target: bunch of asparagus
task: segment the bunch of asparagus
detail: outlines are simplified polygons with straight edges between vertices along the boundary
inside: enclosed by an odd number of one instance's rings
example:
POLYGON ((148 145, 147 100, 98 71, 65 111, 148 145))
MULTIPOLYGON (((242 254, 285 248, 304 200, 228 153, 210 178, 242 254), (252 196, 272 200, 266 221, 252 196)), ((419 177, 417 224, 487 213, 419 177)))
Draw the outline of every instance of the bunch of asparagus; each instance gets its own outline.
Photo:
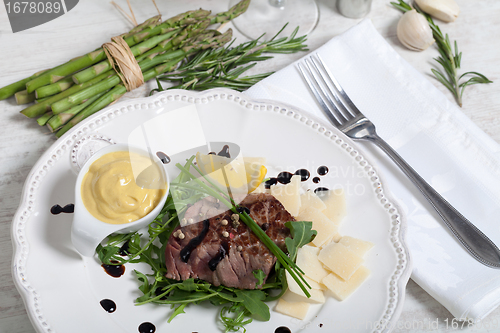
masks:
MULTIPOLYGON (((51 69, 40 72, 0 89, 0 101, 14 95, 18 104, 35 103, 20 112, 30 118, 38 117, 37 122, 41 125, 46 125, 59 137, 82 120, 117 100, 126 92, 126 88, 108 60, 103 48, 94 51, 51 69)), ((225 12, 213 15, 208 11, 202 9, 190 11, 175 16, 161 23, 159 17, 150 18, 122 36, 130 48, 140 67, 145 81, 149 80, 175 69, 181 61, 204 50, 219 48, 232 39, 232 33, 230 29, 224 33, 209 29, 209 25, 225 23, 243 13, 248 7, 250 0, 243 0, 225 12)))

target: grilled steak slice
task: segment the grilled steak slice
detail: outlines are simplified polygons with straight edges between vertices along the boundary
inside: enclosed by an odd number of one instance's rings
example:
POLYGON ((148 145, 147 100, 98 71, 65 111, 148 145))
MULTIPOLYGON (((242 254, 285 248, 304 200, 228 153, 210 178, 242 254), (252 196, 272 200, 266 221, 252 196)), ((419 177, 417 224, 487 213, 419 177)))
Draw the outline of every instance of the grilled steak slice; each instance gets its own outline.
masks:
MULTIPOLYGON (((275 262, 276 258, 262 242, 249 229, 243 222, 234 223, 232 219, 233 212, 222 209, 223 204, 219 204, 212 198, 206 198, 192 205, 187 211, 184 218, 199 217, 201 213, 212 217, 197 223, 177 228, 172 234, 168 242, 165 254, 167 270, 167 278, 178 280, 185 280, 189 278, 198 278, 211 283, 216 286, 221 285, 242 289, 255 289, 257 281, 253 274, 253 270, 262 270, 267 277, 275 262), (184 236, 183 240, 175 236, 177 230, 181 230, 184 236)), ((291 233, 284 223, 295 220, 277 199, 267 193, 249 194, 239 205, 248 209, 252 218, 281 249, 285 250, 285 239, 291 233)))

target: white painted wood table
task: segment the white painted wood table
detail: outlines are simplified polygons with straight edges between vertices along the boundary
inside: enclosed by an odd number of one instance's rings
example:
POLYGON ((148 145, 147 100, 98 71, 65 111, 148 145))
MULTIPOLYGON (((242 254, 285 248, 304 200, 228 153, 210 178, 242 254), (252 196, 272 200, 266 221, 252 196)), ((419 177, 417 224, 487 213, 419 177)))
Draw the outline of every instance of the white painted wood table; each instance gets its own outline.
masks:
MULTIPOLYGON (((98 47, 112 37, 130 29, 130 25, 118 11, 107 1, 95 0, 82 0, 75 8, 63 16, 46 24, 16 34, 12 34, 4 5, 0 7, 0 88, 40 70, 52 67, 98 47)), ((25 310, 23 302, 13 283, 11 274, 12 246, 9 226, 19 203, 24 182, 31 168, 42 154, 55 140, 45 127, 39 127, 35 120, 29 120, 19 113, 22 107, 16 105, 12 98, 0 103, 0 315, 0 333, 13 333, 34 332, 25 310)), ((462 10, 456 23, 441 24, 442 30, 449 33, 452 39, 457 39, 463 55, 462 66, 464 70, 483 73, 496 83, 488 85, 477 85, 469 87, 465 93, 462 111, 495 141, 500 142, 500 40, 500 2, 496 0, 471 1, 457 0, 462 10)), ((404 308, 395 332, 451 331, 451 314, 410 279, 407 290, 404 308)), ((369 16, 378 30, 396 50, 399 54, 422 73, 428 75, 438 52, 434 47, 421 54, 403 49, 396 36, 396 25, 401 13, 390 7, 387 0, 373 0, 373 7, 369 16)), ((337 12, 334 0, 318 0, 321 13, 319 25, 309 37, 308 46, 313 50, 360 21, 343 17, 337 12)), ((156 0, 164 18, 189 9, 200 7, 218 12, 226 9, 228 1, 194 0, 175 1, 171 0, 156 0)), ((258 66, 255 71, 279 70, 304 54, 279 56, 258 66)), ((486 318, 490 326, 463 328, 468 332, 500 332, 500 309, 497 309, 486 318)), ((154 7, 147 1, 131 0, 138 22, 156 14, 154 7)), ((150 84, 128 94, 124 98, 145 96, 154 85, 150 84)), ((444 86, 429 76, 429 80, 449 98, 454 99, 444 86)), ((239 33, 234 31, 240 42, 246 40, 239 33)), ((122 7, 126 8, 126 2, 118 0, 122 7)))

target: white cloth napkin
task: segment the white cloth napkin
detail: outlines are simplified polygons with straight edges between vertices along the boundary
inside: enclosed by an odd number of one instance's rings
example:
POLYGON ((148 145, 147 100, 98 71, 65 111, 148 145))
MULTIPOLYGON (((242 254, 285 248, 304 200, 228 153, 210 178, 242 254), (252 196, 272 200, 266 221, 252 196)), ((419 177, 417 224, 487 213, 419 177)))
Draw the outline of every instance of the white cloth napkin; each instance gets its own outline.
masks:
MULTIPOLYGON (((491 239, 495 244, 500 245, 500 146, 485 134, 421 74, 400 57, 376 30, 370 20, 364 20, 356 26, 331 40, 317 50, 350 97, 362 112, 375 123, 379 134, 442 195, 491 239)), ((357 142, 379 167, 388 187, 399 200, 408 222, 408 243, 414 265, 412 279, 444 306, 457 318, 482 319, 500 304, 500 270, 484 266, 471 257, 447 229, 437 214, 413 185, 383 153, 369 143, 357 142)), ((252 98, 274 100, 298 107, 326 120, 324 113, 319 107, 300 75, 294 63, 257 84, 245 93, 252 98)))

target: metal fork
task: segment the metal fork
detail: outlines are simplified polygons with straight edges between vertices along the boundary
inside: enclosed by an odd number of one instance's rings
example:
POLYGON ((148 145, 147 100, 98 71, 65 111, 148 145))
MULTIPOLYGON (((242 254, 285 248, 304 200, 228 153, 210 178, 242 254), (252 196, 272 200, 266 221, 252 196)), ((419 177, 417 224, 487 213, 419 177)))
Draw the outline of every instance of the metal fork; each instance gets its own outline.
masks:
POLYGON ((489 267, 500 268, 500 251, 494 243, 466 218, 453 207, 420 176, 396 151, 377 135, 374 124, 361 113, 326 66, 320 56, 316 53, 316 58, 312 56, 304 61, 305 65, 298 64, 298 68, 310 89, 330 120, 339 130, 352 139, 370 141, 383 150, 413 182, 438 213, 448 227, 460 242, 476 260, 489 267))

